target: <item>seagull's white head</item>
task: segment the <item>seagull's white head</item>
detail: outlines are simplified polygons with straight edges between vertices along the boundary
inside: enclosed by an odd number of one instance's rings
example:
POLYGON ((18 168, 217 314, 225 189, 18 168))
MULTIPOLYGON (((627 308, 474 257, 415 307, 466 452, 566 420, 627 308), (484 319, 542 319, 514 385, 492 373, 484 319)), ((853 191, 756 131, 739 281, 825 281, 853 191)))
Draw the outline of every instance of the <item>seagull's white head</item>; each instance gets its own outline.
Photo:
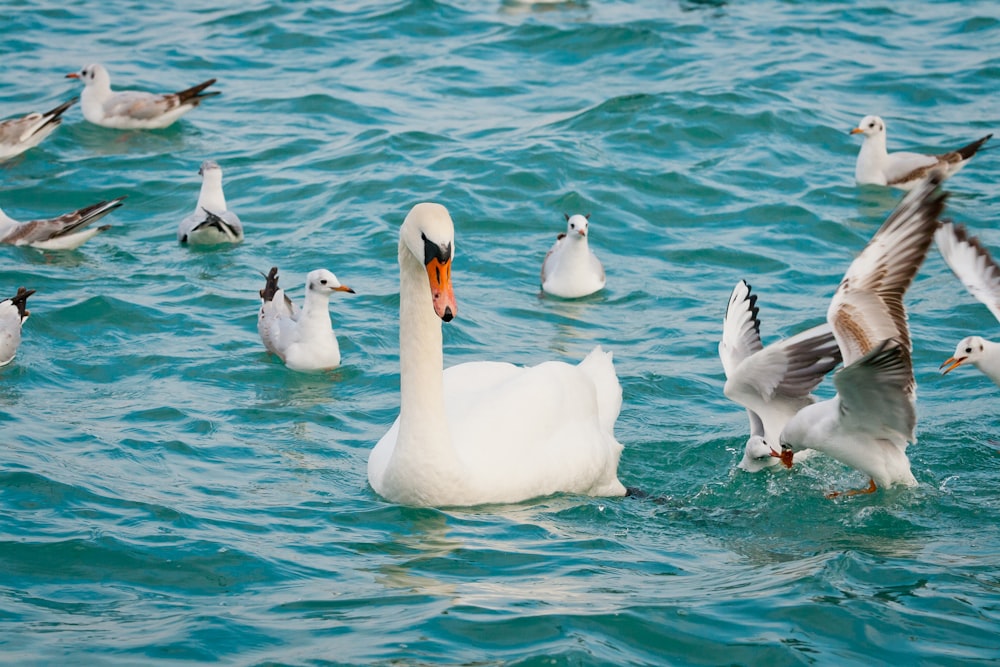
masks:
POLYGON ((572 215, 564 214, 567 221, 567 228, 566 235, 572 239, 582 239, 587 237, 589 220, 590 214, 584 215, 578 214, 572 215))
POLYGON ((91 64, 84 67, 78 72, 67 74, 66 77, 79 79, 87 86, 94 86, 100 88, 110 88, 110 77, 108 71, 100 64, 91 64))
POLYGON ((458 312, 450 277, 455 248, 454 237, 454 226, 449 213, 445 207, 439 204, 426 202, 415 205, 407 215, 400 229, 399 257, 401 266, 410 259, 409 255, 425 268, 435 312, 445 322, 451 321, 458 312))
POLYGON ((738 465, 738 467, 749 472, 757 472, 774 464, 774 458, 781 458, 777 453, 770 445, 765 438, 759 435, 752 435, 746 442, 744 454, 742 459, 738 465))
POLYGON ((341 284, 333 273, 325 269, 318 269, 310 272, 307 276, 307 291, 328 295, 334 292, 342 292, 355 293, 353 289, 345 285, 341 284))
POLYGON ((978 336, 969 336, 960 341, 956 347, 954 355, 943 362, 940 367, 943 369, 942 373, 946 374, 963 364, 970 363, 974 365, 982 358, 985 348, 985 343, 984 339, 978 336))
POLYGON ((870 115, 864 117, 857 126, 851 130, 851 134, 864 134, 866 138, 885 134, 886 128, 884 121, 878 116, 870 115))
POLYGON ((213 160, 205 160, 201 165, 199 171, 199 175, 204 176, 207 174, 205 173, 213 170, 218 171, 220 178, 221 176, 221 168, 217 162, 213 160))

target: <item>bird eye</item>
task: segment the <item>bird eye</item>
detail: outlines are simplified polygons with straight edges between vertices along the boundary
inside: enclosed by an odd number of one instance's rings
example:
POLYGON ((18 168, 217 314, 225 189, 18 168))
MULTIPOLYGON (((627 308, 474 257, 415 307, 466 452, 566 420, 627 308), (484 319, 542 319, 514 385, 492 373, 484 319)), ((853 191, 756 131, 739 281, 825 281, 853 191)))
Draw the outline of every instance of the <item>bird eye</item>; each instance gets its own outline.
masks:
POLYGON ((972 352, 972 348, 971 347, 967 347, 965 350, 966 353, 970 353, 972 352))
POLYGON ((874 128, 875 127, 875 123, 874 122, 870 122, 869 126, 870 128, 874 128))
POLYGON ((321 284, 325 285, 327 284, 327 280, 325 279, 321 279, 320 282, 321 284))

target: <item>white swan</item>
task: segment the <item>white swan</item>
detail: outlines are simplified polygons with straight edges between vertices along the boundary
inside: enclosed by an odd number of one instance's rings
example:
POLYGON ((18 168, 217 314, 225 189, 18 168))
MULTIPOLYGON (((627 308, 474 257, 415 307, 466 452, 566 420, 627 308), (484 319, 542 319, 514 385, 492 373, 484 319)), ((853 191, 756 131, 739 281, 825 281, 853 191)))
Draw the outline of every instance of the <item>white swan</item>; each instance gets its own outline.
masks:
POLYGON ((578 298, 592 294, 604 288, 606 281, 604 268, 594 252, 589 249, 588 238, 589 216, 577 214, 572 216, 564 214, 567 222, 566 232, 559 234, 555 243, 546 254, 541 271, 541 287, 544 292, 563 298, 578 298))
POLYGON ((578 365, 550 361, 528 368, 497 362, 468 362, 443 370, 442 321, 448 322, 457 314, 450 276, 454 245, 453 222, 442 205, 421 202, 410 211, 401 228, 398 254, 400 267, 400 415, 372 450, 368 463, 368 479, 375 492, 395 503, 417 506, 468 506, 487 503, 512 503, 559 492, 620 497, 627 493, 616 474, 622 447, 612 432, 621 406, 621 392, 610 354, 596 348, 578 365))
POLYGON ((278 286, 278 267, 272 267, 266 278, 265 288, 260 292, 262 303, 258 313, 258 332, 267 350, 282 359, 290 369, 302 371, 326 370, 338 367, 341 360, 340 348, 333 330, 329 311, 329 299, 334 292, 354 293, 353 289, 340 283, 334 274, 325 269, 312 270, 307 276, 305 301, 301 311, 278 286))

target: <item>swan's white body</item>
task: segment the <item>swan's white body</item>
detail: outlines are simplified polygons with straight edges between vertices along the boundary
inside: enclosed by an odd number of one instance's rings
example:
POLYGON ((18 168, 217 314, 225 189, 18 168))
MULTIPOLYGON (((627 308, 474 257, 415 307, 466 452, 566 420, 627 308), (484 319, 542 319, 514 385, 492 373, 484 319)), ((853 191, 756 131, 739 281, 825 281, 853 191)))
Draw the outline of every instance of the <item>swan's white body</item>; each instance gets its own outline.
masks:
MULTIPOLYGON (((936 243, 945 261, 973 296, 989 308, 994 317, 1000 320, 1000 268, 977 238, 969 235, 963 226, 948 222, 942 223, 935 234, 936 243)), ((959 342, 954 355, 941 364, 945 374, 961 365, 971 363, 1000 387, 1000 344, 977 336, 968 336, 959 342)))
POLYGON ((110 226, 91 227, 90 225, 120 206, 125 196, 113 200, 103 201, 53 218, 20 222, 11 218, 0 209, 0 243, 21 246, 25 245, 46 250, 74 250, 98 233, 107 230, 110 226))
POLYGON ((449 279, 454 235, 451 217, 442 205, 423 203, 412 208, 400 231, 400 415, 372 450, 368 464, 368 480, 375 491, 390 501, 413 506, 469 506, 488 503, 513 503, 559 492, 620 497, 627 492, 616 476, 622 447, 612 433, 621 405, 621 392, 610 354, 596 348, 578 366, 554 361, 527 368, 496 362, 469 362, 443 371, 442 320, 450 321, 456 309, 449 279))
POLYGON ((74 98, 45 113, 31 113, 25 116, 0 122, 0 162, 10 159, 36 146, 56 129, 61 122, 63 113, 78 100, 74 98))
POLYGON ((885 122, 879 116, 865 116, 857 127, 851 130, 851 134, 863 134, 864 138, 856 163, 855 179, 858 185, 870 184, 889 186, 909 190, 926 178, 933 169, 948 177, 959 171, 966 163, 993 134, 988 135, 957 150, 937 155, 902 152, 888 153, 885 122))
POLYGON ((544 292, 563 298, 578 298, 597 292, 605 286, 606 280, 604 268, 594 253, 589 249, 588 238, 588 217, 578 214, 567 217, 567 229, 565 234, 560 234, 556 242, 545 256, 541 272, 541 287, 544 292))
POLYGON ((341 284, 333 273, 324 269, 313 270, 307 275, 305 300, 301 311, 277 285, 277 268, 272 268, 267 287, 261 291, 262 304, 258 314, 258 332, 267 350, 281 358, 290 369, 302 371, 326 370, 338 367, 341 360, 339 345, 333 329, 329 311, 329 298, 335 292, 354 292, 351 288, 341 284))
POLYGON ((179 222, 177 237, 179 242, 194 245, 212 245, 224 243, 240 243, 244 238, 243 226, 238 216, 233 212, 228 210, 222 184, 222 170, 215 161, 207 160, 202 163, 199 173, 203 180, 195 210, 179 222))
POLYGON ((109 73, 101 64, 91 64, 79 71, 65 76, 82 80, 85 86, 80 98, 82 112, 87 121, 105 127, 117 129, 158 129, 167 127, 196 106, 206 97, 219 94, 201 92, 214 83, 213 79, 176 93, 155 94, 141 91, 112 92, 109 73))
POLYGON ((0 300, 0 367, 9 364, 14 358, 21 341, 21 331, 23 323, 28 317, 30 313, 26 308, 27 298, 36 291, 23 288, 18 289, 17 294, 13 297, 0 300))

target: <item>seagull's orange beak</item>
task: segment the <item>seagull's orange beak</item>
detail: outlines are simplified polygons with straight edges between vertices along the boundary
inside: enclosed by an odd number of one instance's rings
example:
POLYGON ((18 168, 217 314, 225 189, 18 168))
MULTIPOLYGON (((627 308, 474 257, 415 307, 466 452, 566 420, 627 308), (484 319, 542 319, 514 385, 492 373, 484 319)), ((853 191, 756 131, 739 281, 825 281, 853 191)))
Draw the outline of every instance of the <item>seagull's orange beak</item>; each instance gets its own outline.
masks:
POLYGON ((79 79, 80 77, 79 73, 74 72, 65 75, 65 78, 70 78, 79 79))
POLYGON ((343 292, 352 293, 352 294, 356 293, 353 289, 345 285, 342 285, 334 289, 334 291, 339 291, 343 292))
POLYGON ((436 257, 426 264, 426 268, 430 284, 434 309, 437 315, 445 322, 451 321, 457 313, 457 306, 450 278, 451 266, 451 259, 442 262, 436 257))
POLYGON ((968 357, 954 358, 956 357, 950 357, 942 363, 939 369, 944 368, 941 374, 946 374, 953 370, 964 363, 968 357), (943 367, 948 366, 947 369, 943 367))
POLYGON ((794 453, 791 448, 783 448, 780 453, 776 451, 772 448, 770 453, 772 457, 780 459, 783 465, 787 468, 791 468, 793 464, 793 459, 794 453))
POLYGON ((850 130, 850 134, 854 134, 863 133, 863 129, 856 127, 850 130))

